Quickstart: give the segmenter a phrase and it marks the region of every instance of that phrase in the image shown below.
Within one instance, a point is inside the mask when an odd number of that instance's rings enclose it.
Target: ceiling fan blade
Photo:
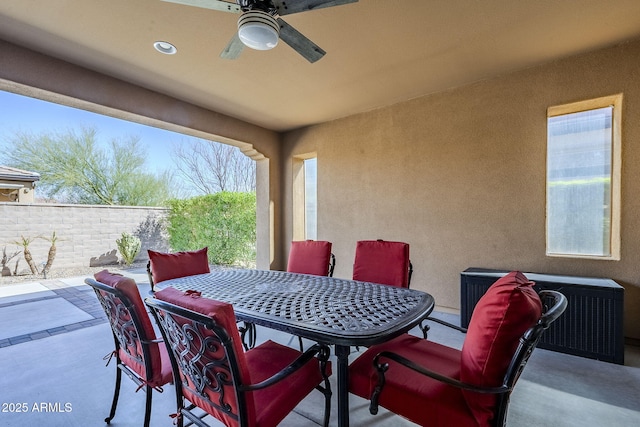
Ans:
[[[280,38],[310,62],[313,63],[322,58],[326,53],[326,52],[290,25],[280,18],[276,18],[280,26]]]
[[[226,59],[237,59],[242,51],[244,47],[244,45],[236,32],[222,52],[221,51],[220,57]]]
[[[220,11],[236,13],[241,13],[242,11],[239,5],[220,0],[161,0],[166,2],[179,4],[209,9]]]
[[[280,16],[323,8],[336,6],[358,2],[358,0],[272,0]]]

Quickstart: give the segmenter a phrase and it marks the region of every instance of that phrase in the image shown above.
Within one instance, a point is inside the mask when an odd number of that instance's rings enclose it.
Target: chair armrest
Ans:
[[[511,387],[504,385],[497,387],[483,387],[463,382],[453,378],[445,376],[426,368],[396,353],[384,351],[375,356],[373,360],[373,364],[378,374],[378,381],[372,393],[370,404],[370,414],[375,415],[378,411],[378,400],[386,381],[385,374],[389,367],[389,363],[381,363],[379,359],[384,358],[389,359],[423,375],[452,386],[473,392],[489,394],[501,394],[511,391]]]
[[[328,377],[326,370],[327,363],[330,353],[329,347],[325,345],[315,344],[299,356],[287,366],[277,373],[269,378],[259,383],[239,386],[238,389],[242,391],[250,391],[262,389],[270,386],[286,378],[307,364],[311,359],[317,355],[320,361],[322,374],[324,378]]]
[[[440,324],[450,328],[455,329],[463,333],[467,333],[467,328],[464,328],[445,321],[434,317],[429,316],[424,319],[426,321],[432,321]]]

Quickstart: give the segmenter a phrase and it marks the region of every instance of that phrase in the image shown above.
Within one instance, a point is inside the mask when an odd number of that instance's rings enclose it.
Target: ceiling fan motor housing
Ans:
[[[253,49],[260,50],[268,50],[273,48],[278,44],[280,27],[275,17],[263,11],[257,10],[251,10],[243,13],[238,20],[238,35],[243,44]]]

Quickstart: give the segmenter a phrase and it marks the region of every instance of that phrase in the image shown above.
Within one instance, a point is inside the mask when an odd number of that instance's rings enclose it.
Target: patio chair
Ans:
[[[315,387],[325,395],[324,427],[329,423],[331,390],[328,378],[330,374],[329,347],[316,344],[304,353],[269,340],[245,352],[241,346],[232,305],[200,296],[196,291],[181,291],[170,287],[157,292],[145,300],[157,322],[169,349],[175,380],[177,403],[176,424],[182,427],[185,419],[199,426],[207,426],[194,411],[198,408],[229,426],[277,426]]]
[[[332,243],[327,241],[322,241],[306,240],[304,241],[292,241],[291,244],[287,267],[287,272],[291,272],[321,276],[328,276],[332,278],[335,266],[335,255],[331,253]],[[302,338],[298,336],[299,346],[302,352],[304,348]]]
[[[522,273],[512,272],[492,285],[475,307],[464,343],[462,351],[406,334],[381,345],[372,346],[350,365],[350,392],[370,400],[370,413],[376,414],[380,405],[418,424],[438,427],[453,426],[504,426],[511,392],[542,334],[566,309],[567,297],[556,291],[541,291],[539,297],[532,285]]]
[[[155,292],[154,286],[161,282],[172,279],[200,274],[210,273],[208,257],[208,246],[201,249],[192,251],[183,251],[171,253],[166,253],[148,250],[149,260],[147,267],[147,271],[151,287],[151,294]],[[250,323],[244,322],[239,327],[243,343],[246,349],[252,348],[256,344],[256,326]]]
[[[327,241],[322,241],[306,240],[304,241],[292,241],[291,244],[287,267],[287,271],[289,272],[332,277],[335,266],[335,256],[331,253],[332,243]]]
[[[365,240],[357,242],[353,271],[353,280],[383,284],[399,287],[409,288],[413,271],[413,266],[409,257],[409,244],[403,242],[385,241],[381,239],[375,240]],[[429,325],[424,325],[422,321],[418,327],[423,331],[423,335],[426,340]]]
[[[386,241],[380,239],[376,240],[368,240],[358,241],[356,245],[355,259],[353,267],[353,280],[385,284],[400,287],[409,287],[413,271],[413,267],[409,257],[409,244],[401,242]]]
[[[401,242],[386,241],[380,239],[360,241],[357,242],[353,273],[353,279],[356,280],[409,288],[413,272],[413,266],[409,257],[409,244]],[[428,316],[423,320],[436,322],[457,329],[463,333],[467,330],[439,319]],[[423,321],[418,325],[426,340],[430,326]]]
[[[139,389],[143,388],[146,393],[146,401],[144,423],[145,427],[149,426],[151,412],[153,391],[162,392],[163,386],[172,381],[172,371],[169,357],[164,343],[158,340],[134,280],[130,278],[104,270],[94,275],[95,279],[87,278],[84,282],[92,287],[106,314],[112,330],[115,346],[115,350],[106,357],[110,361],[114,356],[116,363],[116,379],[110,414],[105,420],[108,425],[115,416],[119,396],[122,372],[135,382]]]

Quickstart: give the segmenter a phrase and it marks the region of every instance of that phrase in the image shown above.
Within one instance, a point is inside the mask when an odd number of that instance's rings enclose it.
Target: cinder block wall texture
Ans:
[[[22,253],[21,241],[23,237],[32,240],[28,247],[39,270],[46,261],[51,243],[44,238],[51,238],[54,230],[58,239],[56,243],[57,251],[51,270],[62,268],[109,265],[116,264],[122,259],[117,249],[116,241],[124,231],[141,238],[142,247],[136,261],[143,261],[148,259],[146,249],[165,251],[169,249],[164,224],[167,213],[166,208],[147,207],[45,204],[25,204],[5,202],[0,204],[0,250],[6,247],[7,256],[19,251],[21,252],[7,264],[12,273],[19,258],[18,272],[25,272],[29,269]]]

